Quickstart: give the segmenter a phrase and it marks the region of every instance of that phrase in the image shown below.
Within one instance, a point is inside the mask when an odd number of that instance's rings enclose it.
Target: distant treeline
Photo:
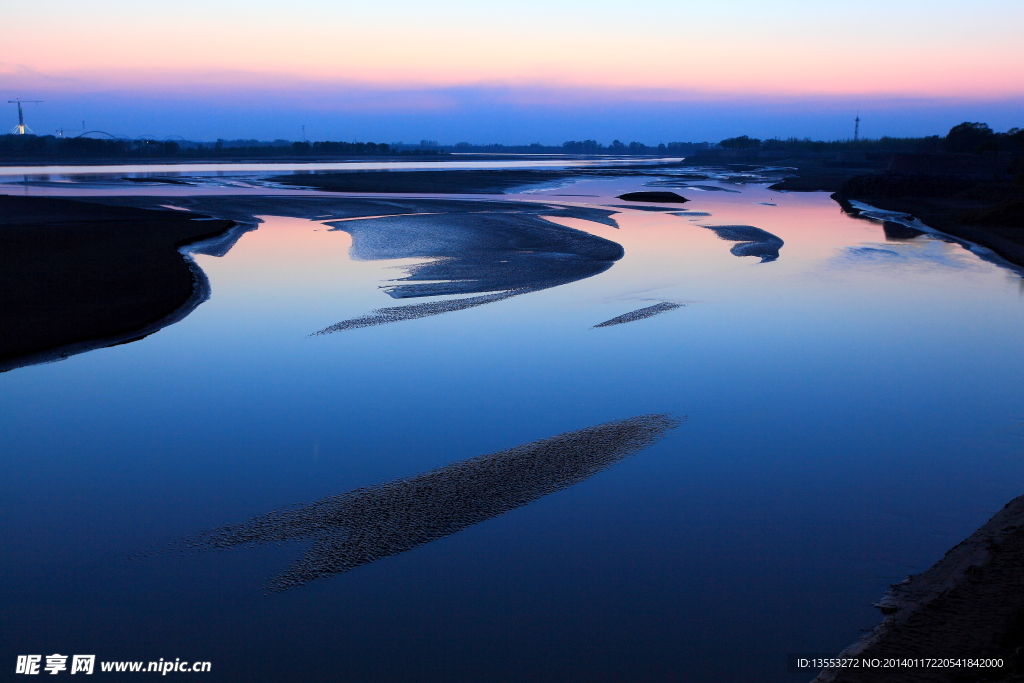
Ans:
[[[66,137],[26,135],[1,135],[0,140],[0,160],[95,159],[169,158],[182,160],[219,158],[230,159],[258,159],[303,156],[321,157],[325,156],[444,155],[452,153],[529,154],[567,154],[656,155],[687,156],[700,149],[715,148],[715,143],[694,143],[674,142],[652,146],[637,142],[623,143],[617,139],[607,146],[594,140],[568,141],[559,146],[534,143],[527,145],[510,145],[496,144],[478,145],[462,142],[452,146],[441,146],[436,141],[424,140],[418,144],[358,142],[293,142],[282,140],[267,142],[255,140],[219,140],[214,143],[179,141],[134,140],[87,137]]]
[[[943,137],[936,135],[917,138],[884,137],[877,139],[870,139],[831,141],[815,141],[808,138],[770,139],[762,140],[744,135],[723,140],[717,145],[723,149],[756,151],[811,152],[821,153],[847,151],[875,152],[970,153],[999,152],[1024,153],[1024,130],[1015,127],[1004,133],[996,133],[985,123],[965,122],[955,126]]]
[[[1013,128],[1003,133],[996,133],[985,123],[965,122],[952,128],[946,136],[908,137],[827,141],[795,138],[762,140],[745,135],[726,139],[719,142],[673,142],[650,145],[635,141],[627,144],[615,139],[608,146],[591,139],[566,141],[560,146],[537,143],[518,145],[457,143],[453,146],[443,146],[432,140],[421,140],[419,144],[358,142],[308,142],[240,140],[219,140],[215,142],[167,141],[21,135],[0,135],[0,161],[21,161],[71,159],[105,159],[162,158],[186,160],[193,159],[267,159],[271,158],[417,155],[437,156],[452,153],[622,155],[694,156],[708,150],[732,150],[729,154],[772,156],[788,153],[816,156],[844,152],[882,153],[935,152],[971,153],[999,152],[1024,153],[1024,130]]]
[[[90,138],[86,137],[64,137],[8,134],[0,136],[0,160],[95,159],[171,158],[180,160],[220,158],[272,158],[304,156],[423,155],[434,156],[446,153],[440,148],[395,149],[386,143],[360,142],[298,142],[276,141],[272,143],[260,143],[256,141],[231,141],[219,140],[215,143]]]
[[[496,144],[478,145],[465,142],[458,143],[449,149],[458,153],[496,153],[519,154],[600,154],[625,155],[675,155],[684,156],[692,153],[697,149],[712,149],[716,144],[705,142],[700,143],[682,142],[661,143],[655,146],[637,142],[623,143],[617,139],[607,146],[594,140],[568,141],[559,146],[534,143],[527,145],[510,145]]]

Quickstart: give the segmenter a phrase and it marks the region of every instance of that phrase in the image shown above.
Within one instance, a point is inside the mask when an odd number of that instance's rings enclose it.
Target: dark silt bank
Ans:
[[[729,251],[736,256],[756,256],[761,258],[761,263],[776,261],[780,256],[779,251],[784,244],[782,239],[768,232],[754,226],[740,225],[729,225],[717,226],[701,225],[701,227],[714,231],[719,238],[723,240],[737,242]]]
[[[269,592],[281,592],[319,578],[339,574],[444,537],[584,481],[662,439],[666,431],[677,427],[681,421],[666,414],[654,414],[606,423],[461,461],[419,475],[358,489],[253,518],[245,522],[207,531],[180,544],[197,552],[288,541],[313,541],[306,553],[267,585]]]
[[[182,211],[150,210],[55,198],[0,196],[0,248],[4,265],[0,275],[0,372],[141,338],[183,318],[205,299],[208,288],[204,274],[178,250],[184,245],[224,235],[235,225],[231,220],[197,220],[207,216]]]
[[[684,203],[690,200],[674,192],[666,191],[640,191],[622,194],[617,197],[627,201],[644,202]]]

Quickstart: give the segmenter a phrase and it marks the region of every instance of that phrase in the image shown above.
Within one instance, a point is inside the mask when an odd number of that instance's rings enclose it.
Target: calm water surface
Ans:
[[[396,303],[381,289],[415,260],[353,260],[350,235],[315,221],[269,215],[223,257],[195,256],[211,283],[213,297],[183,321],[139,341],[0,376],[2,563],[0,630],[6,668],[17,653],[94,653],[102,660],[208,659],[213,681],[791,681],[813,677],[786,673],[786,653],[839,651],[878,621],[872,604],[889,585],[926,568],[1024,489],[1024,399],[1020,391],[1024,305],[1020,277],[951,244],[925,236],[893,242],[878,223],[846,217],[825,194],[780,194],[755,186],[729,186],[742,192],[684,191],[691,216],[622,209],[615,228],[579,218],[553,220],[621,244],[626,256],[594,277],[462,311],[322,336],[310,333]],[[687,419],[663,441],[582,483],[422,547],[281,594],[263,595],[264,582],[292,562],[302,548],[291,544],[195,555],[126,556],[270,511],[611,420],[666,411]],[[730,243],[701,225],[753,225],[785,241],[774,262],[732,255]],[[621,205],[614,195],[641,188],[642,179],[584,182],[547,193],[550,201]],[[603,321],[662,301],[685,305],[644,320],[595,329]]]

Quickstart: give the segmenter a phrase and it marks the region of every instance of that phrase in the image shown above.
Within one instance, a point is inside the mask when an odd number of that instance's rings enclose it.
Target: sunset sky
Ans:
[[[867,136],[942,133],[961,120],[985,120],[998,129],[1024,124],[1024,49],[1020,43],[1024,3],[1001,0],[952,1],[864,0],[858,3],[782,0],[773,3],[639,0],[635,2],[501,0],[496,2],[380,0],[376,2],[181,0],[173,4],[102,0],[87,3],[59,0],[7,6],[0,29],[0,97],[46,100],[26,111],[29,125],[39,133],[82,126],[130,135],[179,135],[201,139],[250,137],[298,139],[302,124],[313,139],[420,140],[526,143],[588,138],[657,141],[719,139],[727,135],[849,137],[858,110]],[[15,123],[15,107],[5,104],[4,129]]]

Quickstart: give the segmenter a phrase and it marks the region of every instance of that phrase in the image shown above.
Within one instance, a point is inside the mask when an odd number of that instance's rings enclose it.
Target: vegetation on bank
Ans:
[[[884,137],[876,139],[825,141],[806,138],[771,139],[763,140],[743,135],[722,140],[717,147],[727,150],[809,152],[820,153],[854,151],[862,152],[933,153],[945,152],[956,153],[976,153],[995,152],[1024,153],[1024,130],[1014,127],[1004,133],[996,133],[985,123],[965,122],[955,126],[943,137],[937,135],[922,137]]]
[[[0,161],[42,161],[64,159],[173,159],[186,161],[192,159],[269,159],[278,158],[416,155],[439,156],[453,153],[474,154],[556,154],[640,156],[693,156],[718,149],[754,156],[761,152],[807,155],[826,155],[844,152],[865,153],[978,153],[995,152],[1024,154],[1024,129],[1014,128],[1000,134],[984,123],[964,122],[952,128],[946,136],[904,137],[830,141],[794,138],[762,140],[745,135],[724,139],[717,143],[701,142],[673,142],[650,145],[636,141],[627,144],[617,139],[606,145],[592,139],[567,141],[560,145],[545,145],[536,142],[528,145],[476,144],[465,142],[446,147],[433,140],[423,140],[418,144],[326,141],[308,142],[240,140],[219,140],[214,143],[169,140],[21,135],[0,135]]]

